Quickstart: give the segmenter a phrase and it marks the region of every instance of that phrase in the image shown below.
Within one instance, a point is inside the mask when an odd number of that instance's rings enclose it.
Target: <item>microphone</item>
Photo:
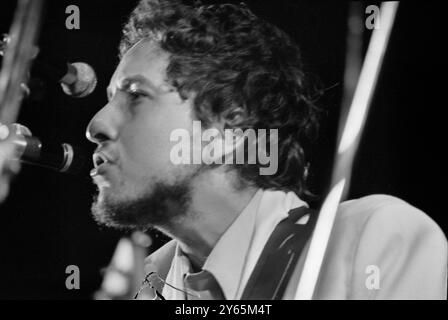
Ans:
[[[33,63],[32,71],[40,74],[46,78],[55,82],[59,82],[63,90],[67,95],[78,98],[87,96],[93,92],[97,84],[97,77],[93,68],[86,63],[82,62],[67,63],[55,58],[50,58],[44,59],[38,47],[34,47],[31,55],[36,59]],[[0,40],[0,56],[3,56],[5,51],[7,48],[10,41],[9,35],[3,34]],[[29,94],[29,87],[22,83],[22,87],[25,93]],[[46,62],[51,60],[51,63]]]
[[[63,173],[80,174],[88,172],[87,163],[87,156],[84,150],[73,146],[67,143],[58,144],[52,143],[43,143],[39,138],[32,136],[31,131],[25,126],[18,124],[7,125],[1,126],[0,135],[0,140],[7,139],[16,146],[16,150],[15,159],[25,163],[41,167],[52,169]]]
[[[93,92],[97,84],[97,78],[95,72],[91,66],[84,62],[64,63],[59,63],[55,59],[52,64],[47,63],[38,59],[34,62],[32,70],[41,74],[51,80],[59,82],[64,92],[68,95],[77,98],[81,98],[87,96]]]

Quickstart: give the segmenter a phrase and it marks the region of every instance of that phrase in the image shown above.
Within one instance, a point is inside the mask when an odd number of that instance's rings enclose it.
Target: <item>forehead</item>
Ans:
[[[111,85],[113,86],[125,78],[138,76],[142,76],[151,81],[154,85],[159,86],[165,82],[166,78],[166,71],[169,61],[169,55],[167,52],[160,48],[159,44],[154,41],[148,39],[144,39],[136,44],[130,49],[126,53],[121,60],[111,79]]]

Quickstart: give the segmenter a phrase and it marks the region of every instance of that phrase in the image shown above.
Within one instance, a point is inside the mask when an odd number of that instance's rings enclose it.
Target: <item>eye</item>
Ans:
[[[129,91],[128,93],[131,99],[132,100],[136,100],[140,99],[140,98],[145,96],[145,94],[139,91]]]
[[[131,102],[131,104],[139,102],[140,100],[149,96],[147,93],[137,89],[133,89],[135,90],[128,90],[128,92],[127,93]]]

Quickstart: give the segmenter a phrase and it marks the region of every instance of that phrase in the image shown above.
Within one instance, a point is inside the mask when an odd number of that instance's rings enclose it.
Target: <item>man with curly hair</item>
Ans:
[[[283,31],[253,14],[245,5],[187,5],[179,1],[142,0],[131,14],[120,45],[120,62],[108,86],[108,104],[95,115],[87,129],[87,137],[98,145],[94,158],[95,168],[91,174],[100,191],[91,209],[98,223],[124,229],[146,229],[155,227],[174,239],[147,258],[146,272],[158,276],[152,284],[165,299],[246,299],[269,297],[293,299],[302,266],[309,233],[316,215],[307,209],[307,163],[304,150],[308,139],[316,129],[317,113],[303,68],[298,47]],[[445,237],[436,224],[422,212],[399,199],[381,194],[342,203],[315,294],[315,299],[362,299],[445,298],[447,249]],[[276,143],[278,168],[272,175],[260,175],[261,162],[237,164],[174,163],[170,157],[173,147],[172,132],[181,129],[193,134],[195,121],[200,121],[203,130],[214,129],[221,133],[228,129],[278,130],[277,140],[256,138],[257,148],[270,153]],[[294,263],[290,265],[288,255],[281,252],[282,243],[269,253],[270,239],[285,222],[302,241]],[[218,135],[208,141],[217,150],[228,143]],[[242,136],[243,143],[231,145],[231,153],[248,145]],[[380,272],[374,282],[368,283],[370,269]],[[191,154],[198,152],[192,142]],[[217,152],[215,160],[225,155]]]

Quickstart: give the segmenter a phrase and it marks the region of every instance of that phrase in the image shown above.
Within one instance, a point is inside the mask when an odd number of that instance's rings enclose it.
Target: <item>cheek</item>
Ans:
[[[162,121],[156,121],[140,121],[135,123],[125,130],[122,131],[121,140],[121,145],[122,149],[121,153],[122,167],[127,173],[135,175],[136,179],[143,175],[156,175],[163,174],[168,170],[170,162],[170,152],[171,150],[170,135],[172,131],[171,127],[164,126]]]
[[[154,167],[157,167],[162,161],[164,152],[163,149],[164,145],[163,140],[160,136],[156,135],[158,132],[153,133],[149,130],[144,132],[138,132],[135,134],[130,133],[128,137],[123,137],[123,160],[125,168],[132,170],[132,168],[139,170],[146,169],[144,170],[149,170]]]
[[[188,106],[184,104],[178,104],[170,98],[159,101],[156,105],[145,108],[139,109],[140,112],[127,122],[126,127],[122,128],[120,140],[123,151],[123,155],[127,163],[123,165],[130,170],[146,170],[149,175],[158,175],[165,174],[170,170],[171,164],[170,155],[172,147],[174,143],[170,141],[170,136],[174,130],[182,128],[191,132],[192,122]]]

